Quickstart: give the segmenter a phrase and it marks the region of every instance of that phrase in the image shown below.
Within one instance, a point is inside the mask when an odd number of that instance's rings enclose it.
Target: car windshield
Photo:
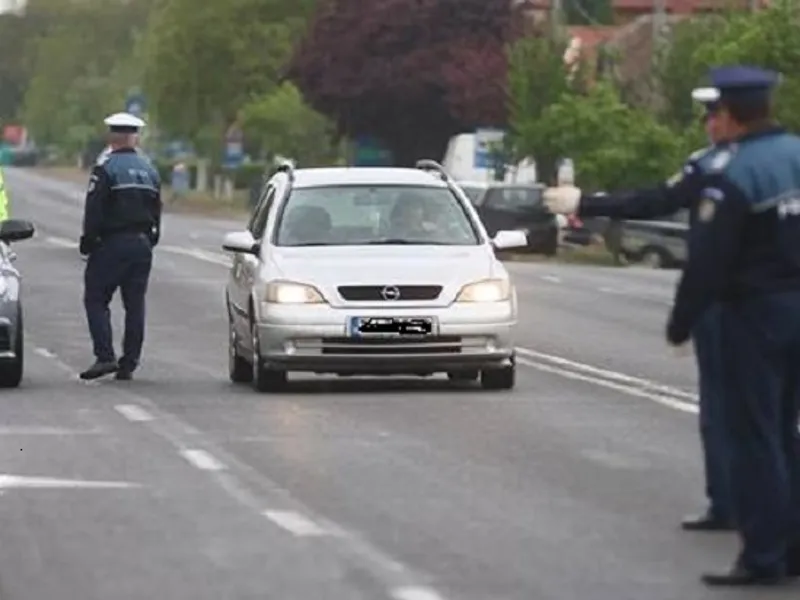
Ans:
[[[396,185],[346,185],[294,189],[281,209],[273,239],[276,246],[411,245],[443,245],[452,246],[481,244],[478,232],[457,197],[445,187]]]

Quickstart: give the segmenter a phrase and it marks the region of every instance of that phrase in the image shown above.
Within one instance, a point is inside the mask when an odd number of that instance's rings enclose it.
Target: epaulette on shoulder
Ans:
[[[689,161],[696,161],[713,151],[713,146],[708,146],[697,150],[692,153],[689,157]]]
[[[731,145],[724,145],[717,148],[707,157],[708,171],[713,172],[720,172],[726,169],[736,155],[737,151],[737,145],[733,144]]]

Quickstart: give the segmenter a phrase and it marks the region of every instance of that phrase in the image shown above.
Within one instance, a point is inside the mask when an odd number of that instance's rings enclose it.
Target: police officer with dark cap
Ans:
[[[138,133],[146,125],[141,119],[126,113],[117,113],[104,120],[109,129],[109,144],[111,151],[99,160],[92,172],[86,197],[80,253],[88,256],[85,272],[84,302],[96,362],[79,376],[88,381],[116,372],[116,379],[129,380],[138,365],[142,349],[145,325],[145,299],[152,263],[152,249],[159,241],[162,207],[159,175],[148,159],[136,150]],[[109,305],[119,287],[126,316],[122,357],[117,361],[113,345]]]
[[[684,344],[708,307],[719,301],[726,405],[723,414],[729,443],[731,488],[736,528],[742,540],[742,550],[730,570],[703,575],[705,583],[716,586],[774,585],[800,575],[800,436],[797,431],[800,400],[800,138],[775,125],[771,118],[771,89],[779,82],[779,75],[753,67],[731,66],[711,70],[711,83],[721,94],[715,118],[730,143],[714,151],[702,179],[698,209],[698,234],[690,239],[689,259],[682,276],[667,327],[667,340],[674,345]]]
[[[696,231],[697,213],[697,201],[705,170],[716,149],[724,142],[724,135],[719,129],[715,116],[719,103],[720,92],[715,88],[707,87],[693,90],[692,98],[705,106],[704,122],[710,145],[692,154],[680,172],[669,180],[651,188],[607,194],[584,194],[574,186],[561,186],[544,190],[544,202],[555,214],[571,214],[577,212],[581,218],[604,216],[619,219],[652,219],[671,214],[685,208],[690,209],[690,227],[692,232]],[[722,372],[718,306],[711,306],[695,326],[692,333],[699,374],[699,389],[700,427],[707,495],[709,502],[707,509],[699,515],[686,518],[681,524],[684,529],[692,531],[721,531],[733,529],[728,470],[728,455],[722,411],[724,407],[723,376]]]

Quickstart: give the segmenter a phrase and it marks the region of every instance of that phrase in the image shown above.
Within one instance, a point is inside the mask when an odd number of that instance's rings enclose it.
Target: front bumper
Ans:
[[[328,305],[283,306],[262,304],[258,327],[260,353],[266,364],[288,370],[320,373],[367,374],[424,374],[462,369],[480,369],[512,363],[514,356],[512,332],[516,323],[512,302],[454,305],[443,308],[400,308],[389,311],[382,309],[335,308]],[[351,316],[366,317],[434,317],[437,329],[428,337],[388,336],[364,338],[347,337],[346,322]]]

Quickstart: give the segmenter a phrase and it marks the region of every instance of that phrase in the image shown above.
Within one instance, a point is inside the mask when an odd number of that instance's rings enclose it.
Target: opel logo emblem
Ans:
[[[400,297],[400,290],[395,286],[385,286],[381,291],[381,295],[385,300],[390,301],[398,300]]]

